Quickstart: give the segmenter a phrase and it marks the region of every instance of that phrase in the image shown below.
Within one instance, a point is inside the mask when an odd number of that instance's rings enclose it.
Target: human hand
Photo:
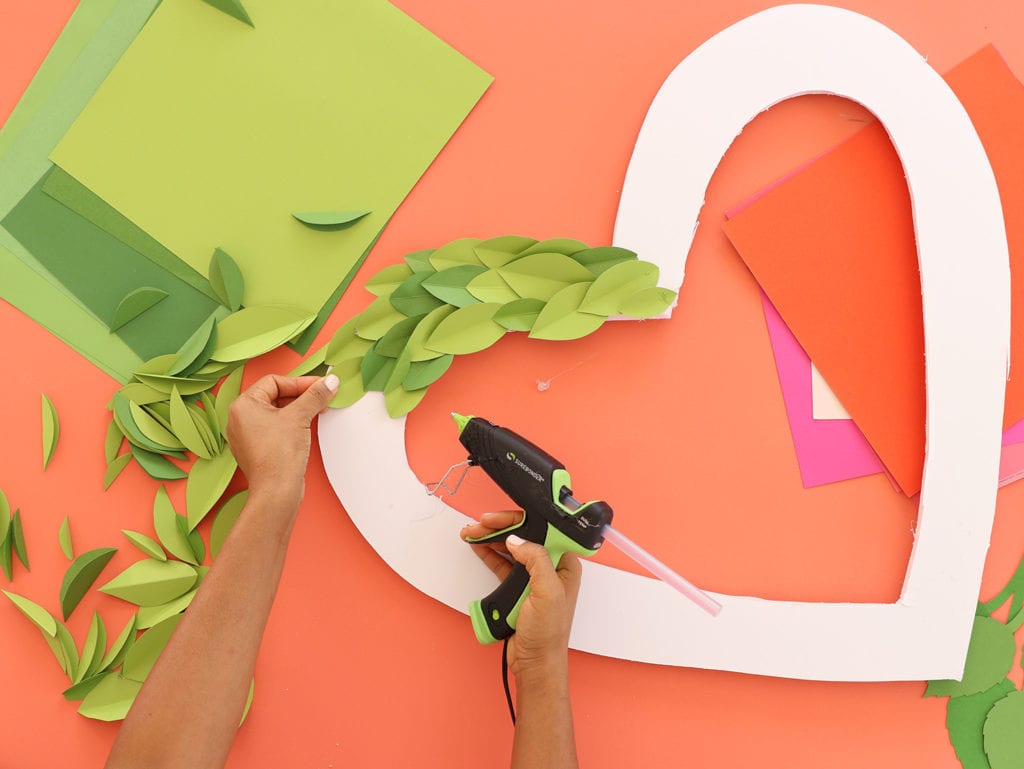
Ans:
[[[503,581],[514,566],[500,553],[506,553],[526,567],[530,575],[530,591],[520,610],[515,633],[510,639],[508,649],[509,668],[518,681],[536,674],[543,676],[563,673],[567,664],[567,648],[581,578],[581,566],[577,557],[569,552],[563,555],[556,570],[546,549],[540,545],[510,534],[505,543],[471,544],[478,557]],[[480,538],[514,525],[523,518],[521,510],[485,513],[479,523],[468,525],[459,532],[462,538]]]
[[[292,513],[297,511],[304,492],[304,479],[311,442],[311,422],[316,415],[324,411],[338,388],[338,378],[332,375],[322,378],[307,376],[297,378],[269,375],[258,380],[237,398],[231,406],[227,428],[227,438],[233,454],[249,483],[250,497],[262,497]]]

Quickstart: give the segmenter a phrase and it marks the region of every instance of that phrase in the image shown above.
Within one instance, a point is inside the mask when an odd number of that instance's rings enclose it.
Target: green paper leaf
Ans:
[[[225,363],[211,360],[203,366],[195,371],[192,378],[197,379],[209,380],[214,382],[228,375],[237,369],[242,364],[238,362],[231,362]]]
[[[403,320],[407,317],[392,305],[390,297],[381,297],[373,301],[370,306],[359,315],[354,318],[354,333],[363,340],[370,341],[375,341],[385,334],[393,325]]]
[[[400,284],[389,296],[378,298],[368,310],[373,309],[378,302],[388,302],[395,311],[407,317],[416,316],[426,314],[445,304],[422,287],[422,283],[433,275],[434,272],[416,272]],[[357,328],[357,333],[364,338],[371,338],[364,329],[362,322]],[[384,314],[382,309],[376,314]]]
[[[152,558],[159,560],[167,560],[166,553],[159,543],[146,535],[136,531],[125,529],[121,529],[124,536],[138,549],[144,554]]]
[[[251,681],[250,688],[240,721],[239,726],[241,726],[245,721],[250,711],[254,698],[254,690],[255,680],[254,677]]]
[[[353,404],[365,395],[361,370],[362,358],[349,358],[341,362],[333,368],[333,373],[338,376],[340,381],[339,388],[329,405],[332,408],[343,408]]]
[[[234,259],[220,248],[216,248],[211,259],[209,269],[209,278],[210,284],[218,298],[224,306],[233,311],[238,311],[243,302],[245,285],[243,274]]]
[[[8,532],[0,541],[0,568],[9,582],[13,577],[13,539],[8,526]]]
[[[568,256],[556,253],[534,253],[518,259],[499,269],[499,274],[520,298],[532,298],[548,301],[559,291],[568,286],[577,283],[595,281],[595,276],[588,269]]]
[[[408,339],[406,346],[410,353],[412,362],[431,360],[441,356],[442,354],[426,347],[425,342],[443,320],[454,312],[456,308],[449,305],[444,305],[437,308],[422,319]]]
[[[137,614],[133,614],[122,630],[115,639],[101,662],[101,669],[108,672],[121,664],[134,642],[137,625]]]
[[[216,325],[217,317],[212,314],[179,349],[177,361],[168,371],[168,375],[188,377],[207,363],[216,345]]]
[[[78,682],[63,691],[62,694],[67,701],[81,701],[106,677],[110,675],[117,675],[107,672],[93,675]]]
[[[60,589],[59,597],[63,618],[67,620],[103,570],[116,553],[118,548],[98,548],[86,552],[76,558],[65,572]]]
[[[509,285],[501,275],[497,269],[490,269],[477,275],[468,283],[466,288],[468,292],[481,302],[490,303],[507,303],[518,300],[519,296]]]
[[[57,637],[57,620],[51,615],[45,609],[29,599],[17,594],[6,591],[0,591],[45,635],[51,638]]]
[[[308,375],[319,376],[324,376],[327,372],[328,367],[325,361],[327,345],[323,345],[307,358],[302,361],[286,375],[290,377],[296,377]]]
[[[221,496],[230,482],[237,468],[237,463],[229,448],[225,448],[224,452],[209,459],[197,459],[190,472],[186,490],[186,501],[189,530],[194,529],[205,516]]]
[[[448,304],[457,307],[461,307],[478,302],[478,298],[467,290],[467,285],[476,277],[489,270],[482,265],[472,264],[466,264],[448,268],[432,275],[422,282],[422,287],[435,297]]]
[[[180,516],[175,520],[185,537],[194,556],[197,566],[205,560],[206,551],[204,542],[200,533],[198,530],[189,531],[187,520]]]
[[[70,528],[69,516],[66,515],[59,528],[58,537],[60,549],[69,560],[74,560],[74,552]]]
[[[219,416],[217,412],[215,399],[208,392],[200,393],[200,400],[203,405],[202,410],[196,409],[192,411],[193,415],[198,411],[202,414],[202,418],[205,424],[208,429],[209,437],[213,442],[211,443],[212,453],[220,453],[224,447],[224,441],[223,434],[224,426],[221,425]]]
[[[216,513],[211,529],[210,538],[210,550],[212,559],[216,559],[227,537],[243,509],[248,497],[248,490],[242,490],[228,498]]]
[[[78,671],[81,664],[75,642],[68,629],[63,623],[57,621],[55,643],[49,643],[50,647],[69,680],[74,681],[77,677]]]
[[[459,308],[442,320],[426,342],[426,346],[439,352],[456,355],[476,352],[491,346],[506,333],[505,329],[493,320],[493,316],[501,306],[494,303],[482,303]]]
[[[154,287],[141,287],[129,293],[121,300],[116,309],[109,327],[111,332],[116,331],[148,310],[169,296],[168,292]]]
[[[104,443],[104,451],[105,461],[108,465],[117,457],[124,440],[124,436],[120,429],[111,417]]]
[[[1020,691],[1012,691],[996,702],[988,713],[983,727],[984,749],[992,769],[1019,769],[1024,763],[1024,692]]]
[[[402,387],[410,392],[426,388],[440,378],[448,369],[454,359],[454,355],[444,355],[431,360],[411,363],[409,370],[402,382]]]
[[[361,377],[364,391],[383,391],[396,363],[396,359],[380,355],[372,348],[364,356],[361,363]]]
[[[163,393],[165,397],[176,387],[181,395],[194,395],[211,388],[216,384],[216,379],[211,379],[195,377],[178,377],[166,375],[160,375],[136,372],[136,377],[144,384]]]
[[[474,249],[479,260],[488,267],[495,268],[503,265],[514,259],[523,252],[538,243],[536,239],[512,235],[507,235],[489,239],[481,242]]]
[[[600,275],[608,269],[622,262],[637,260],[637,253],[623,248],[611,246],[604,246],[600,247],[590,248],[572,254],[572,258],[587,268],[596,275]]]
[[[122,675],[127,678],[140,683],[144,682],[166,645],[181,619],[182,615],[178,613],[149,629],[140,636],[126,656],[122,670]]]
[[[195,585],[197,577],[195,570],[189,565],[177,561],[146,559],[129,566],[117,576],[98,589],[103,592],[139,606],[153,606],[165,603],[186,593]]]
[[[133,382],[123,387],[119,392],[122,397],[127,400],[141,406],[146,406],[167,400],[167,394],[139,382]],[[113,410],[113,399],[108,407]]]
[[[183,449],[184,445],[179,438],[167,429],[151,412],[131,402],[129,408],[132,422],[148,441],[140,447],[155,453],[163,453]],[[176,392],[176,388],[172,388],[172,392]],[[128,423],[124,423],[127,428]]]
[[[552,297],[538,315],[530,332],[530,338],[549,340],[569,340],[581,338],[597,330],[605,321],[604,317],[579,311],[580,304],[588,293],[589,283],[580,283],[565,288]]]
[[[187,477],[187,473],[159,454],[131,445],[131,454],[146,473],[151,477],[157,480],[176,480]]]
[[[638,319],[644,319],[659,316],[671,307],[677,296],[676,292],[666,288],[654,287],[640,290],[622,301],[618,310],[619,314]]]
[[[383,389],[385,396],[397,389],[401,389],[402,383],[409,371],[411,366],[411,355],[408,351],[404,351],[398,357],[388,376]]]
[[[226,377],[217,393],[216,400],[216,413],[222,437],[226,438],[226,432],[230,406],[240,394],[244,371],[244,366],[240,366]]]
[[[18,558],[26,569],[30,570],[27,550],[25,544],[22,520],[20,510],[16,510],[10,527],[9,534],[12,541],[12,548],[14,553]]]
[[[391,418],[397,418],[408,413],[418,405],[426,394],[428,387],[413,391],[409,391],[400,386],[384,392],[385,404],[387,412]]]
[[[154,529],[160,542],[168,553],[181,560],[193,564],[197,563],[193,552],[187,538],[179,527],[177,519],[182,517],[175,510],[165,488],[161,486],[156,493],[153,512]]]
[[[244,23],[251,27],[254,27],[254,23],[240,0],[203,0],[208,4]]]
[[[131,460],[133,458],[133,454],[129,452],[115,458],[107,467],[104,475],[103,484],[104,490],[107,490],[121,473]]]
[[[307,328],[317,317],[298,309],[273,305],[264,305],[244,308],[223,319],[217,326],[217,343],[210,359],[223,362],[233,362],[254,358],[283,344]]]
[[[398,263],[384,268],[376,273],[365,285],[366,290],[377,297],[389,295],[393,291],[405,280],[413,274],[412,270],[406,263]]]
[[[377,342],[373,347],[376,353],[385,357],[398,358],[405,349],[412,334],[420,322],[427,316],[419,315],[400,321],[390,328]]]
[[[77,712],[88,718],[108,722],[122,720],[126,717],[141,687],[141,683],[124,678],[116,674],[110,674],[105,676],[84,698]]]
[[[545,306],[546,302],[536,299],[518,299],[502,306],[494,315],[494,320],[508,330],[513,331],[530,331],[535,323],[538,316]]]
[[[432,249],[426,249],[405,255],[403,259],[407,266],[411,269],[413,273],[424,272],[433,273],[435,270],[429,259],[434,250]]]
[[[962,681],[948,680],[935,680],[928,683],[925,696],[956,696],[972,695],[990,688],[1003,679],[1011,668],[1015,652],[1013,633],[1005,624],[988,617],[975,617]]]
[[[299,221],[315,229],[332,230],[347,228],[372,212],[366,210],[353,210],[347,211],[303,212],[296,212],[291,215]]]
[[[94,612],[80,656],[79,666],[73,683],[78,683],[91,676],[96,674],[99,670],[106,647],[106,630],[102,619],[98,613]]]
[[[170,417],[175,436],[189,451],[204,459],[210,459],[212,455],[210,448],[203,438],[190,411],[178,393],[176,389],[172,389],[170,400]]]
[[[994,703],[1015,689],[1012,681],[1005,679],[993,687],[973,695],[953,697],[948,702],[947,709],[946,724],[951,742],[958,758],[965,769],[991,769],[983,748],[983,727],[986,718]]]
[[[137,628],[143,630],[153,627],[171,617],[180,614],[187,609],[197,592],[199,587],[195,587],[179,597],[165,603],[149,607],[141,607],[138,612]]]
[[[466,264],[477,265],[481,264],[473,248],[482,242],[477,238],[462,238],[451,242],[433,251],[429,258],[430,263],[434,270],[441,271],[453,267]]]
[[[656,287],[660,271],[656,265],[642,261],[625,261],[611,267],[600,274],[591,286],[587,296],[579,308],[583,311],[607,317],[617,313],[623,300],[635,294],[642,289]]]
[[[540,241],[521,252],[518,256],[523,257],[544,253],[555,253],[568,256],[590,248],[587,244],[575,239],[561,238],[556,238]]]
[[[60,431],[58,414],[52,402],[44,392],[41,396],[42,406],[41,410],[42,424],[42,446],[43,466],[44,470],[48,467],[58,443]]]
[[[343,361],[353,358],[361,358],[373,345],[373,341],[361,338],[356,333],[356,328],[361,316],[357,315],[341,326],[333,336],[325,351],[324,361],[331,366],[336,366]]]

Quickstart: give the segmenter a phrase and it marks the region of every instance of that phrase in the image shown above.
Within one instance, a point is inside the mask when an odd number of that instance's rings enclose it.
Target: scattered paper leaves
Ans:
[[[125,295],[117,306],[109,326],[111,332],[116,331],[155,305],[169,296],[168,292],[154,287],[141,287]]]
[[[85,696],[78,710],[81,715],[92,719],[104,721],[115,721],[125,719],[141,687],[139,682],[112,673],[104,676]]]
[[[103,592],[139,606],[154,606],[168,602],[184,594],[195,585],[197,578],[196,570],[188,564],[169,560],[144,559],[133,564],[98,589]]]
[[[140,684],[145,681],[181,619],[182,615],[178,614],[172,616],[149,629],[140,636],[126,655],[121,672],[124,677]]]
[[[147,556],[157,560],[167,560],[166,553],[159,543],[146,535],[136,531],[125,529],[121,529],[124,536],[138,549]]]
[[[237,468],[237,463],[229,448],[225,447],[224,451],[208,459],[198,458],[189,473],[186,491],[186,503],[189,529],[193,530],[201,521],[225,491]]]
[[[108,489],[128,464],[134,456],[130,452],[117,457],[111,462],[107,466],[104,476],[103,483],[104,490]]]
[[[212,255],[209,270],[209,279],[211,287],[223,305],[233,311],[239,310],[243,301],[245,284],[243,274],[234,259],[218,246]]]
[[[178,352],[176,361],[168,370],[168,375],[188,377],[208,362],[216,343],[216,315],[211,315],[183,345]]]
[[[74,559],[74,551],[71,534],[69,516],[66,514],[58,530],[58,539],[60,548],[65,557],[73,561]]]
[[[47,468],[55,452],[59,439],[60,431],[59,418],[55,406],[44,392],[41,396],[42,442],[43,469]]]
[[[66,570],[60,589],[59,597],[63,618],[67,620],[103,570],[116,553],[118,548],[98,548],[86,552],[76,558]]]

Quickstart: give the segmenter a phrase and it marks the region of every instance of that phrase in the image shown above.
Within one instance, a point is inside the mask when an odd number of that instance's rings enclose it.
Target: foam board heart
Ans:
[[[988,160],[967,114],[941,78],[907,42],[881,24],[852,12],[822,6],[794,5],[770,9],[735,24],[700,46],[671,73],[650,107],[629,166],[616,224],[615,241],[660,264],[663,285],[679,287],[707,184],[733,139],[758,112],[784,99],[807,93],[834,93],[865,104],[886,127],[905,168],[913,204],[921,273],[927,365],[927,451],[916,538],[900,599],[892,604],[800,603],[716,594],[725,607],[717,619],[707,616],[659,581],[587,562],[571,642],[574,649],[639,661],[805,679],[862,681],[958,678],[962,673],[995,508],[1003,399],[1009,347],[1009,265],[1000,201]],[[320,419],[320,443],[327,472],[339,499],[365,538],[397,573],[421,591],[459,611],[494,587],[494,578],[454,535],[469,519],[423,491],[405,456],[405,419],[389,420],[379,393],[372,393],[354,406],[329,413]]]

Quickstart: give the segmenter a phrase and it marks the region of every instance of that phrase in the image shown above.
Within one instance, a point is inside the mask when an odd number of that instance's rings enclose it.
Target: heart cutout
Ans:
[[[615,229],[615,240],[661,266],[662,286],[680,287],[706,186],[734,137],[760,111],[784,99],[809,93],[832,93],[862,103],[882,121],[904,165],[913,202],[921,271],[927,368],[927,450],[916,537],[901,597],[893,604],[806,603],[715,594],[726,608],[713,620],[656,580],[587,561],[571,639],[573,649],[638,661],[804,679],[864,681],[958,678],[962,673],[995,509],[1003,401],[1009,346],[1009,263],[999,195],[987,158],[967,114],[943,80],[908,43],[883,25],[853,12],[823,6],[795,5],[772,8],[741,21],[701,45],[671,73],[650,107],[628,168]],[[425,492],[405,458],[405,419],[389,419],[380,393],[370,393],[356,405],[321,416],[319,430],[324,464],[335,492],[364,537],[396,572],[422,592],[464,613],[470,601],[493,590],[495,578],[453,534],[471,520]]]

